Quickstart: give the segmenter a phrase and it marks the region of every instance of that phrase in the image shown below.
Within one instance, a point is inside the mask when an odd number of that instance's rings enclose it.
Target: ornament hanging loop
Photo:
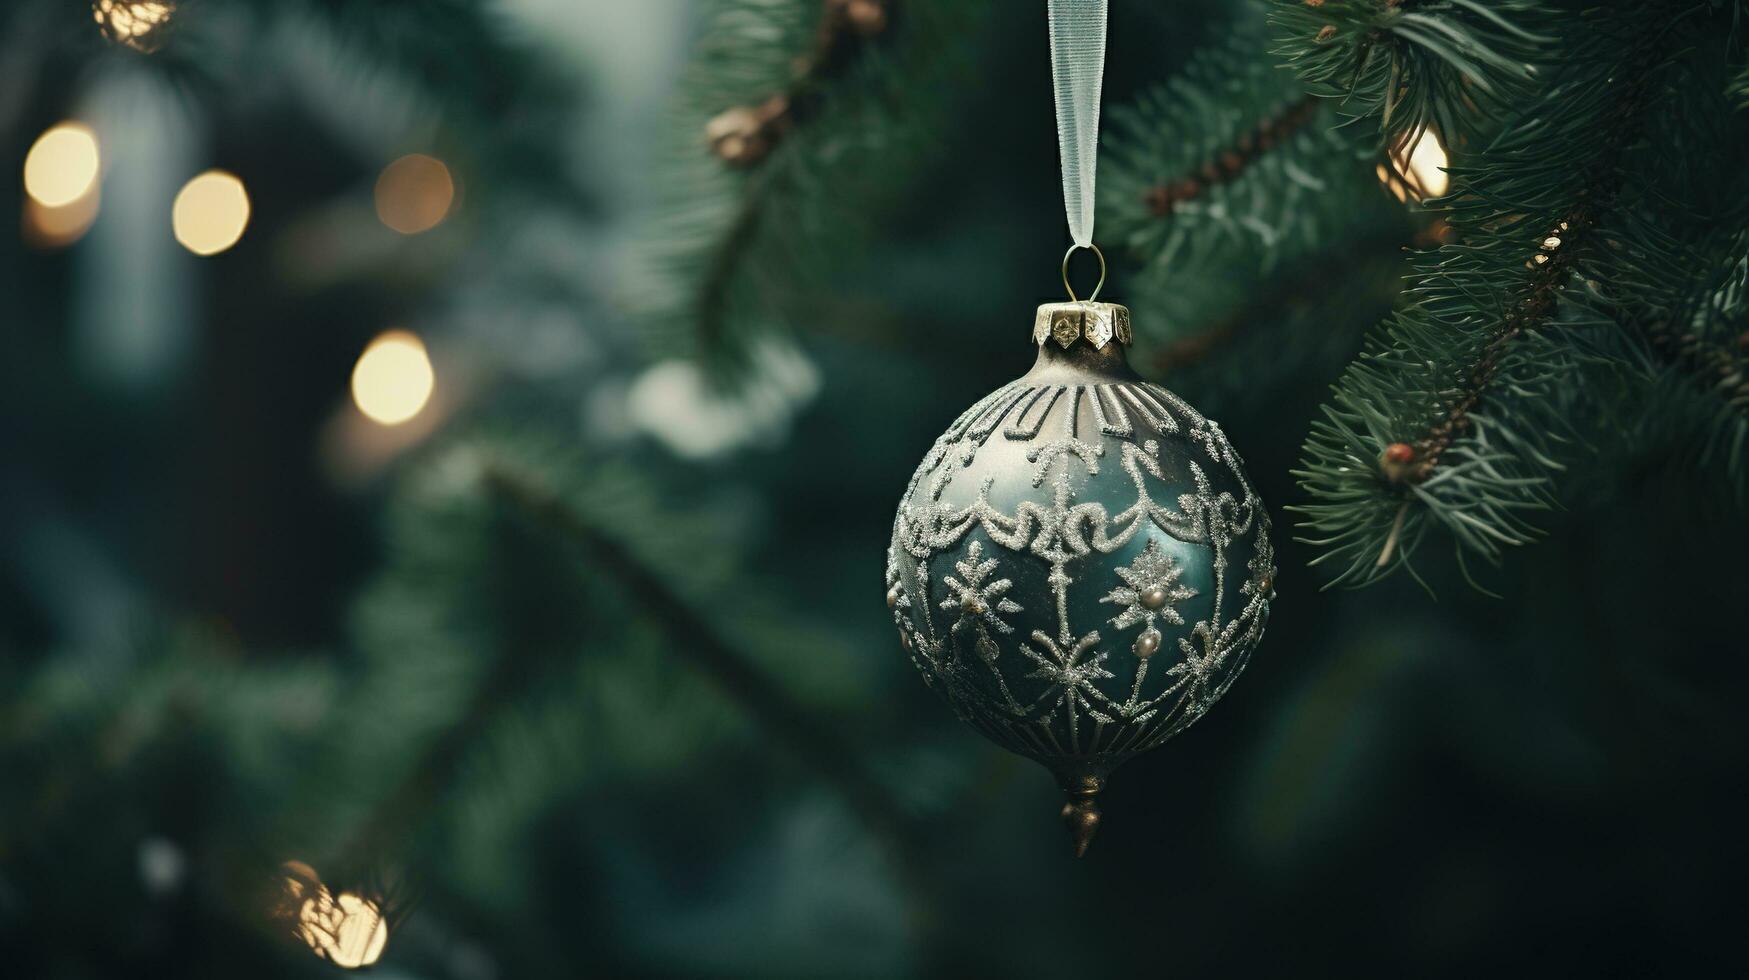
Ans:
[[[1070,282],[1068,268],[1070,259],[1077,250],[1084,248],[1091,250],[1098,259],[1100,272],[1096,285],[1085,301],[1090,303],[1096,300],[1106,280],[1107,264],[1102,252],[1095,244],[1083,245],[1076,243],[1071,245],[1064,255],[1061,266],[1061,277],[1071,302],[1084,302],[1077,295]]]

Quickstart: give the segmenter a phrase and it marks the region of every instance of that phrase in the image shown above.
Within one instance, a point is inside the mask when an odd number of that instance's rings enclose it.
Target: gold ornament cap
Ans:
[[[1036,311],[1033,332],[1035,344],[1055,343],[1066,350],[1082,339],[1096,350],[1102,350],[1113,340],[1127,347],[1132,341],[1129,309],[1121,304],[1087,301],[1072,301],[1041,304]]]

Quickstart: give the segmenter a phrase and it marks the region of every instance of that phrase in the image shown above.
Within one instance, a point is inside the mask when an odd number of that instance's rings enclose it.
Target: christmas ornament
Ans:
[[[1144,381],[1127,365],[1131,315],[1122,305],[1096,302],[1091,298],[1039,306],[1031,330],[1039,354],[1030,372],[977,402],[942,434],[914,474],[898,507],[886,575],[887,597],[902,645],[922,675],[966,721],[1004,748],[1038,760],[1054,772],[1067,799],[1063,811],[1078,855],[1084,853],[1101,819],[1095,798],[1119,763],[1166,740],[1202,716],[1235,680],[1263,633],[1275,575],[1267,514],[1221,429],[1167,389]],[[1084,141],[1085,177],[1071,166],[1071,127],[1063,125],[1066,195],[1077,242],[1065,258],[1091,243],[1091,138],[1084,120],[1073,140]],[[1097,5],[1053,0],[1053,41],[1059,39],[1058,8]],[[1073,184],[1089,187],[1078,213]],[[1099,10],[1099,51],[1103,50],[1103,9]],[[1059,57],[1057,76],[1061,89],[1066,73]]]
[[[1171,392],[1140,379],[1127,365],[1128,310],[1110,303],[1074,302],[1040,305],[1032,332],[1039,351],[1031,372],[979,401],[942,434],[915,473],[898,508],[887,572],[888,597],[903,646],[916,666],[964,719],[1003,747],[1038,760],[1054,771],[1068,799],[1064,812],[1082,854],[1100,820],[1094,799],[1117,764],[1170,738],[1206,712],[1238,675],[1263,632],[1275,574],[1266,510],[1244,475],[1241,461],[1219,428]]]

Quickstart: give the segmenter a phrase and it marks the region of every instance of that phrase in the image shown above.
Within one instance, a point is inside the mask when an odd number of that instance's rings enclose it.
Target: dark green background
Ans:
[[[1473,592],[1434,545],[1423,562],[1436,599],[1403,576],[1362,592],[1322,592],[1282,508],[1302,496],[1289,476],[1318,400],[1390,302],[1403,269],[1393,256],[1335,250],[1250,296],[1228,348],[1164,376],[1144,365],[1174,330],[1133,299],[1142,368],[1221,421],[1274,515],[1281,572],[1265,643],[1224,702],[1183,736],[1122,768],[1104,796],[1105,826],[1085,861],[1070,858],[1049,775],[982,742],[926,690],[895,645],[880,581],[894,504],[932,438],[965,406],[1029,366],[1032,305],[1055,296],[1063,236],[1042,4],[1007,4],[946,44],[966,59],[960,84],[933,92],[924,156],[855,240],[798,222],[766,233],[832,261],[762,287],[818,376],[818,395],[786,399],[787,427],[703,459],[681,458],[627,420],[626,387],[677,350],[640,316],[638,261],[666,182],[665,108],[702,24],[687,4],[432,3],[416,18],[383,2],[185,3],[167,44],[146,56],[105,42],[80,4],[33,0],[0,10],[0,160],[14,177],[33,139],[55,121],[140,97],[197,121],[174,138],[170,185],[214,165],[245,177],[256,212],[239,246],[204,262],[178,250],[161,215],[154,289],[187,339],[150,371],[121,379],[91,346],[94,301],[133,260],[94,237],[118,216],[109,185],[141,163],[109,156],[101,228],[69,250],[42,253],[0,233],[0,975],[28,977],[297,975],[325,968],[267,921],[275,866],[288,858],[393,898],[398,914],[380,972],[392,977],[956,975],[1510,973],[1685,975],[1739,964],[1745,816],[1744,520],[1713,479],[1676,460],[1583,446],[1546,540],[1482,575],[1498,599]],[[427,336],[451,410],[440,428],[364,480],[336,480],[324,434],[345,412],[350,366],[369,338],[395,324]],[[1107,103],[1125,102],[1225,31],[1220,4],[1114,5]],[[368,189],[388,159],[417,150],[448,160],[464,191],[449,222],[414,240],[374,225]],[[485,464],[554,490],[571,524],[468,482]],[[1248,339],[1252,321],[1293,318],[1319,338],[1307,346]],[[171,888],[149,888],[140,862],[168,844],[184,868]],[[300,247],[319,215],[351,232]],[[0,194],[0,229],[19,227],[20,194]]]

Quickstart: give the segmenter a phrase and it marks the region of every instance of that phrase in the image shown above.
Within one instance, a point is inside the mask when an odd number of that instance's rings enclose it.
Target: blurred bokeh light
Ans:
[[[241,237],[247,226],[251,211],[249,199],[243,184],[235,175],[219,170],[210,170],[191,179],[177,195],[173,208],[173,226],[176,240],[196,255],[211,256],[231,248]]]
[[[28,196],[43,207],[60,208],[73,203],[87,194],[97,182],[100,166],[98,143],[94,132],[83,124],[69,121],[53,126],[38,139],[27,154],[24,167],[24,187]]]
[[[454,199],[454,183],[448,168],[440,160],[421,154],[413,154],[400,158],[384,168],[375,186],[375,202],[377,213],[383,224],[395,231],[408,235],[421,233],[436,227],[447,215]]]
[[[435,385],[434,372],[425,346],[418,336],[405,330],[389,330],[377,337],[361,355],[353,371],[351,386],[355,403],[361,412],[373,421],[390,426],[401,424],[417,416],[429,401]]]
[[[158,29],[168,22],[175,9],[175,4],[166,0],[95,0],[92,4],[93,19],[108,39],[145,51],[151,50],[155,45]]]
[[[1377,170],[1381,183],[1400,201],[1421,201],[1443,196],[1449,190],[1449,176],[1445,169],[1448,164],[1447,153],[1437,134],[1425,129],[1412,145],[1397,147],[1392,153],[1390,166],[1380,163]]]
[[[379,960],[386,946],[389,931],[386,917],[380,903],[351,891],[333,894],[308,865],[297,861],[289,861],[283,867],[284,898],[289,906],[278,913],[291,919],[294,936],[307,945],[316,956],[342,968],[357,969],[371,966]]]

